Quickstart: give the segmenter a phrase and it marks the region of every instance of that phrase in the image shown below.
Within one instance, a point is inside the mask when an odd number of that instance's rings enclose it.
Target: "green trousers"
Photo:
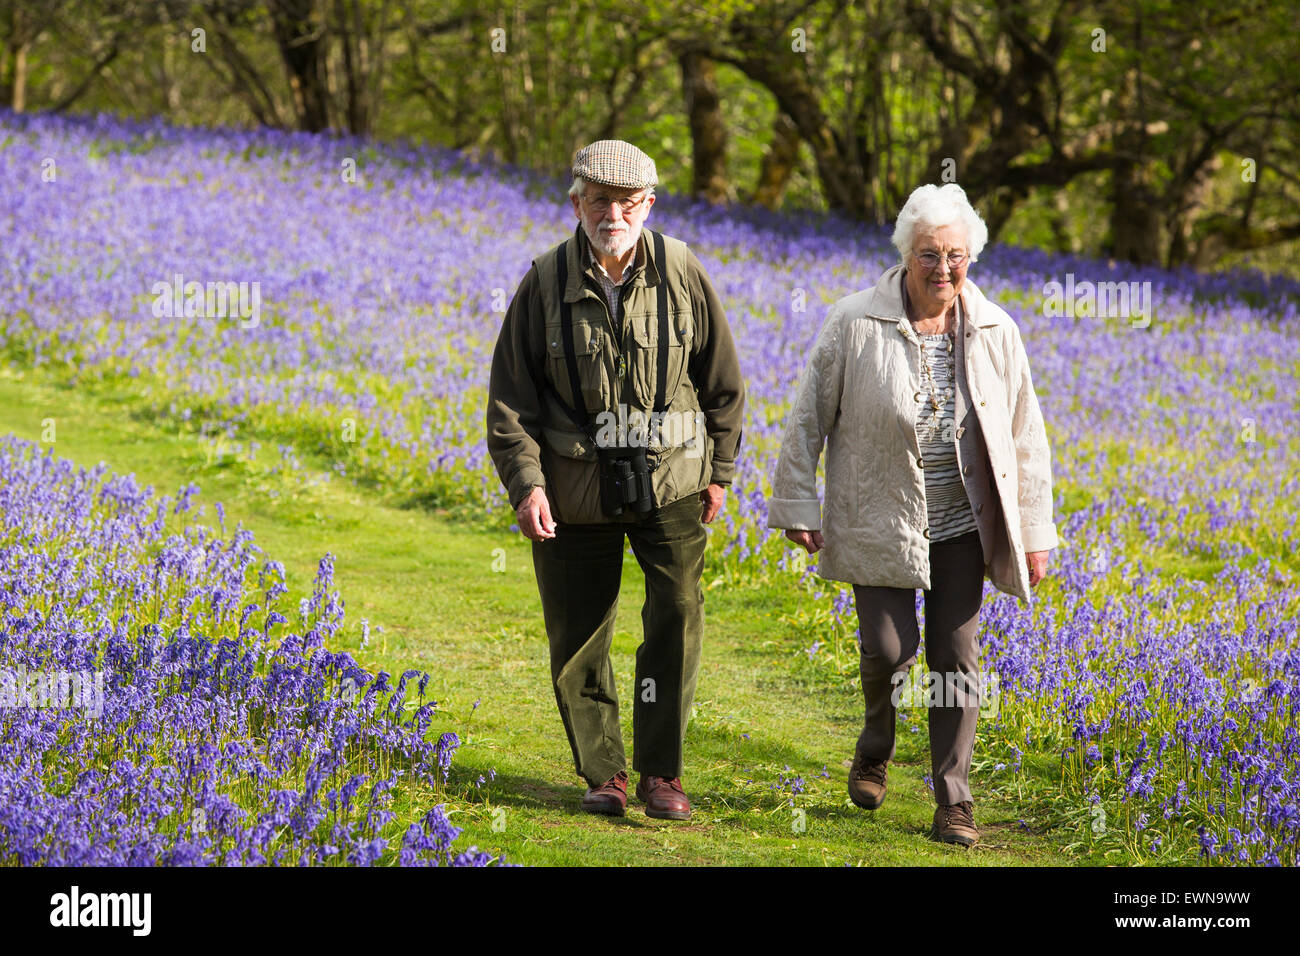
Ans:
[[[703,632],[703,591],[700,585],[707,539],[698,496],[688,496],[634,520],[597,524],[557,524],[555,538],[533,543],[533,557],[549,642],[552,680],[560,713],[573,753],[577,773],[596,788],[627,767],[619,717],[619,703],[609,651],[613,635],[626,537],[644,573],[643,643],[637,648],[633,713],[633,767],[639,773],[673,778],[681,776],[683,743],[695,690]]]

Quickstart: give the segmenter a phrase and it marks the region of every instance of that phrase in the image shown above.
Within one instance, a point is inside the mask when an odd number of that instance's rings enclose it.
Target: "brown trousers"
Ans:
[[[979,712],[979,695],[965,692],[979,681],[977,632],[983,592],[984,559],[977,530],[954,538],[930,543],[931,589],[924,591],[926,654],[929,672],[940,676],[933,695],[922,698],[922,706],[929,700],[928,724],[935,798],[940,805],[972,800],[968,779]],[[854,585],[861,643],[860,672],[865,701],[865,722],[857,750],[875,759],[893,759],[895,751],[896,700],[905,701],[906,685],[901,681],[915,663],[920,640],[915,589]]]

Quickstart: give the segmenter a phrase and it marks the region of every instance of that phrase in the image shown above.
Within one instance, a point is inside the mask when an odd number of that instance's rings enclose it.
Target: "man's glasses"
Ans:
[[[593,198],[587,197],[584,193],[584,197],[593,210],[603,215],[608,212],[611,206],[616,202],[624,214],[630,214],[643,204],[648,194],[644,194],[634,197],[629,197],[613,200],[605,196],[600,196]]]
[[[926,252],[914,255],[917,260],[926,270],[932,270],[937,267],[942,258],[939,254],[932,252]],[[968,257],[966,253],[950,253],[947,257],[947,263],[951,270],[955,271],[961,268],[967,261]]]

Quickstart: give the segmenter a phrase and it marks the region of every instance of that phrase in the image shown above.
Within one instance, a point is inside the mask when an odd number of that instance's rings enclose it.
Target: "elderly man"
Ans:
[[[645,575],[644,637],[636,656],[632,763],[640,778],[636,793],[651,818],[689,820],[690,804],[681,784],[684,736],[695,688],[702,638],[704,528],[722,509],[741,439],[744,387],[733,342],[720,302],[699,261],[683,242],[642,228],[655,199],[656,170],[652,159],[630,143],[605,139],[584,147],[575,157],[570,198],[579,224],[573,236],[535,259],[506,313],[493,357],[487,415],[487,446],[532,550],[550,651],[552,682],[578,773],[589,785],[580,807],[588,812],[622,816],[626,810],[628,777],[610,654],[626,537]]]

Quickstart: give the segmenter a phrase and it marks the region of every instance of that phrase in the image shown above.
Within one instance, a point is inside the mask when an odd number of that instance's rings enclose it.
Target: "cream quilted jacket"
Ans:
[[[930,589],[929,547],[924,477],[915,429],[916,393],[920,386],[919,350],[903,333],[911,329],[902,304],[902,265],[889,269],[875,286],[835,302],[815,343],[788,418],[769,505],[769,528],[822,531],[826,547],[818,553],[818,574],[825,579],[863,585]],[[968,279],[962,287],[957,331],[955,419],[958,462],[979,529],[988,578],[1001,590],[1030,601],[1026,554],[1060,546],[1053,518],[1049,447],[1023,344],[1017,325]],[[824,521],[815,476],[824,443],[826,448]]]

